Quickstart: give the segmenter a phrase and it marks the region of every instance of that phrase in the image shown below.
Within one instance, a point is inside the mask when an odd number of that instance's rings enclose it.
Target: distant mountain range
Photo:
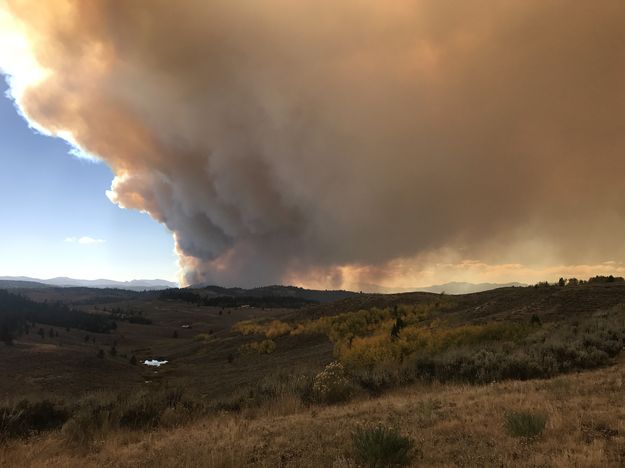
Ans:
[[[410,288],[391,288],[373,284],[361,284],[357,289],[366,293],[393,294],[413,292],[422,292],[454,294],[465,294],[479,292],[506,287],[522,287],[527,285],[519,282],[503,283],[484,283],[454,282],[450,282],[442,284],[429,286]]]
[[[414,289],[413,291],[424,292],[454,294],[465,294],[485,291],[505,287],[523,287],[528,285],[517,282],[505,283],[501,284],[497,283],[479,283],[477,284],[465,282],[450,282],[439,285],[434,285],[427,287]]]
[[[161,279],[147,280],[143,279],[128,281],[119,281],[104,279],[90,280],[76,279],[65,277],[58,277],[50,279],[42,279],[20,276],[0,276],[0,288],[28,288],[53,287],[68,287],[113,288],[133,291],[160,290],[179,287],[176,283]],[[343,290],[311,290],[298,287],[275,285],[249,289],[237,288],[226,288],[213,285],[198,284],[188,287],[199,292],[202,296],[209,297],[227,296],[232,297],[289,297],[320,302],[326,302],[346,298],[356,293]],[[367,284],[357,288],[363,292],[372,293],[391,294],[409,292],[422,292],[456,294],[464,294],[514,286],[521,287],[526,284],[515,282],[502,284],[496,283],[486,283],[451,282],[443,284],[425,287],[396,289]]]
[[[26,288],[47,287],[51,286],[56,287],[69,287],[112,288],[123,289],[135,291],[154,290],[158,290],[179,287],[176,283],[160,279],[148,280],[143,279],[127,281],[117,281],[105,279],[89,280],[76,279],[64,277],[58,277],[50,279],[40,279],[20,276],[16,277],[10,276],[0,276],[0,287],[11,288]]]
[[[227,288],[205,284],[190,285],[188,289],[195,289],[202,292],[206,296],[288,296],[325,302],[325,300],[318,300],[322,297],[327,298],[332,297],[333,301],[354,295],[356,292],[341,290],[311,290],[298,287],[274,285],[250,289],[236,288]],[[486,283],[450,282],[444,284],[415,288],[388,288],[377,285],[364,284],[356,290],[366,293],[393,294],[412,292],[422,292],[454,294],[465,294],[484,291],[506,287],[522,287],[527,285],[519,282],[503,283]]]

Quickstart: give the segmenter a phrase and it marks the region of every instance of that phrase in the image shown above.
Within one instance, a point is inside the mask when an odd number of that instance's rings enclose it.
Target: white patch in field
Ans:
[[[167,360],[161,361],[154,359],[152,360],[146,360],[144,361],[144,365],[156,367],[160,367],[162,365],[168,363],[168,361]]]

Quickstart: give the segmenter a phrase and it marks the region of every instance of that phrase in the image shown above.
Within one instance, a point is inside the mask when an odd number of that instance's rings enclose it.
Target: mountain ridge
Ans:
[[[23,287],[27,288],[36,287],[88,287],[98,289],[112,288],[121,289],[125,289],[133,291],[154,290],[173,288],[178,287],[177,283],[160,279],[138,279],[127,281],[120,281],[105,279],[88,280],[65,277],[56,277],[48,279],[42,279],[24,276],[0,276],[0,280],[6,287],[17,288]]]
[[[312,289],[289,285],[269,285],[252,288],[226,287],[205,283],[201,283],[188,286],[187,289],[202,291],[210,295],[240,295],[252,293],[254,296],[266,294],[270,295],[305,296],[321,293],[325,296],[332,295],[341,298],[361,292],[383,294],[394,294],[412,292],[422,292],[456,294],[465,294],[507,287],[522,287],[527,285],[519,282],[499,283],[448,282],[442,284],[412,288],[389,288],[372,284],[363,284],[354,291],[338,289]],[[126,281],[119,281],[102,278],[92,280],[88,280],[65,277],[56,277],[48,279],[42,279],[25,276],[0,276],[0,287],[11,288],[62,287],[87,287],[99,289],[111,288],[135,291],[171,289],[179,287],[177,283],[161,279],[137,279]]]

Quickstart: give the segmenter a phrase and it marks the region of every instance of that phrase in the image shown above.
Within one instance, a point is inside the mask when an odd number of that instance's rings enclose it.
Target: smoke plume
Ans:
[[[625,1],[573,2],[562,0],[453,1],[449,0],[299,0],[127,0],[0,0],[0,67],[9,77],[13,95],[22,112],[37,129],[61,137],[109,164],[116,175],[108,197],[122,207],[145,211],[173,231],[184,283],[206,282],[249,286],[281,282],[342,286],[360,282],[388,282],[393,274],[415,278],[442,265],[459,265],[471,258],[492,265],[587,265],[625,260],[625,182]]]

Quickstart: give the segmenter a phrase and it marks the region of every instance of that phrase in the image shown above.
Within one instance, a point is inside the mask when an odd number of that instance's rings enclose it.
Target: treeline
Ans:
[[[228,296],[206,297],[186,289],[180,289],[172,288],[160,292],[159,299],[170,300],[178,300],[203,306],[207,306],[229,308],[235,308],[248,306],[258,308],[299,308],[311,305],[317,304],[316,301],[294,297],[286,296]]]
[[[611,275],[605,276],[598,275],[587,279],[589,280],[578,279],[574,277],[566,279],[562,277],[554,284],[546,281],[540,282],[534,285],[534,288],[559,286],[560,287],[574,287],[588,284],[593,285],[600,284],[621,283],[619,284],[625,283],[625,278]]]
[[[153,323],[151,319],[146,318],[141,310],[135,310],[129,309],[125,310],[121,308],[117,307],[110,310],[109,313],[111,318],[118,321],[125,321],[129,323],[136,324],[140,324],[149,325]],[[102,310],[107,311],[107,309],[105,308]]]
[[[256,297],[250,296],[236,297],[221,296],[223,297],[205,298],[202,305],[227,308],[234,307],[241,307],[248,306],[258,308],[299,308],[315,304],[315,301],[308,300],[292,297],[267,297],[269,296]]]
[[[116,328],[116,323],[107,317],[87,313],[73,309],[59,302],[55,303],[40,303],[32,301],[22,296],[10,293],[4,290],[0,290],[0,339],[6,343],[10,343],[15,335],[26,333],[31,324],[36,323],[67,328],[74,328],[97,333],[106,333]]]
[[[186,289],[171,288],[163,290],[159,294],[159,299],[168,300],[178,300],[191,303],[200,304],[203,298],[203,297],[198,294]]]

